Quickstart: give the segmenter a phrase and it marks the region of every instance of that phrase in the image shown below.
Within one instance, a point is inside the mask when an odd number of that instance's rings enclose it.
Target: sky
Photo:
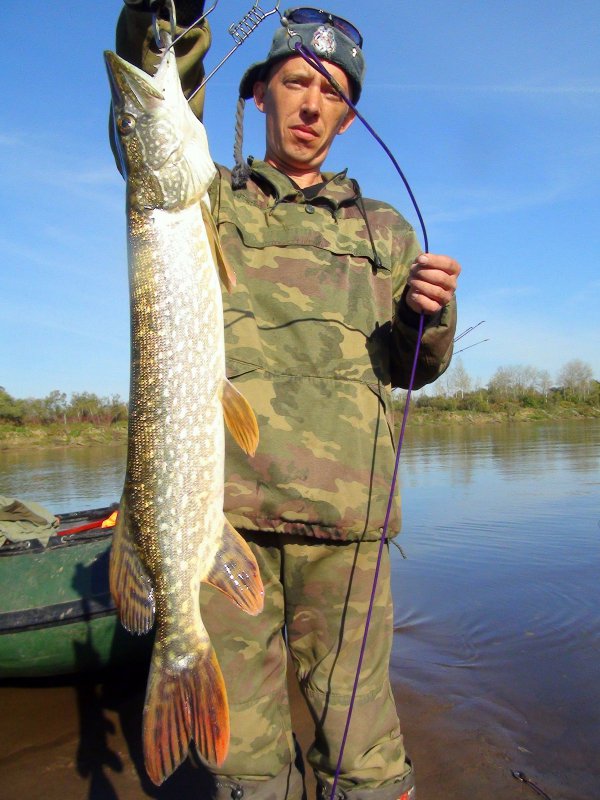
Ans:
[[[485,321],[460,342],[462,364],[476,385],[485,385],[499,367],[528,365],[555,375],[566,362],[576,358],[587,362],[600,380],[600,4],[597,0],[472,0],[421,0],[417,3],[330,0],[328,10],[352,20],[364,35],[367,76],[359,109],[396,156],[412,187],[425,220],[431,252],[450,254],[461,263],[458,333]],[[109,89],[101,53],[112,47],[120,0],[87,3],[59,0],[52,4],[12,3],[3,41],[2,114],[0,118],[0,384],[14,398],[43,397],[55,390],[127,397],[129,380],[129,327],[124,190],[107,142]],[[231,165],[238,80],[247,66],[265,56],[279,18],[269,16],[208,83],[205,121],[215,162]],[[390,202],[418,228],[418,221],[404,187],[381,149],[357,121],[334,145],[325,167],[333,171],[347,167],[366,195]],[[226,29],[249,11],[250,0],[220,1],[212,15],[213,45],[206,66],[215,66],[234,44]],[[264,156],[264,118],[252,107],[246,111],[245,154]],[[275,2],[262,0],[261,9],[271,10]]]

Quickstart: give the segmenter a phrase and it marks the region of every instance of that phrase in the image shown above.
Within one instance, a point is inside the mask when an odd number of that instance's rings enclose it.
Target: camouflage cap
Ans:
[[[241,80],[239,93],[242,98],[247,99],[253,96],[254,83],[264,79],[272,65],[281,60],[295,55],[294,45],[297,40],[295,36],[290,36],[290,31],[299,36],[303,45],[318,57],[339,66],[348,76],[352,89],[352,101],[357,102],[360,97],[365,70],[365,62],[361,48],[340,30],[327,22],[307,23],[287,23],[286,17],[293,11],[289,9],[283,13],[283,23],[275,32],[270,50],[265,60],[254,64],[248,68]]]

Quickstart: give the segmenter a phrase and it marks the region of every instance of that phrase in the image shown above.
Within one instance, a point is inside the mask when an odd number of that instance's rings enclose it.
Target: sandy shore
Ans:
[[[122,678],[113,674],[77,682],[69,681],[14,683],[0,685],[0,706],[2,710],[0,729],[0,800],[131,800],[150,797],[168,800],[197,800],[206,797],[206,788],[199,770],[186,763],[160,788],[154,787],[145,775],[141,759],[140,734],[145,675],[137,671]],[[479,731],[460,726],[444,704],[434,698],[411,693],[407,688],[395,687],[407,745],[417,769],[419,800],[492,800],[496,798],[531,798],[536,796],[530,787],[514,780],[508,757],[491,738]],[[311,740],[311,724],[297,689],[291,687],[297,732],[303,747]],[[314,800],[314,784],[311,780],[309,800]]]

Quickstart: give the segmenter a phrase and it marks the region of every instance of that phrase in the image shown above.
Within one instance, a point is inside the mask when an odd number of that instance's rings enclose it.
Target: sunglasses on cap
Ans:
[[[338,16],[320,9],[304,7],[289,10],[285,15],[285,19],[290,22],[298,24],[309,23],[321,23],[328,24],[339,30],[343,33],[355,44],[361,49],[363,45],[363,40],[362,36],[358,30],[353,24]]]

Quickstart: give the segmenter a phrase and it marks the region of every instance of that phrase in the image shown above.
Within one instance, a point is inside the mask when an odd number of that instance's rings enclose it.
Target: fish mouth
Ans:
[[[142,111],[153,105],[164,100],[164,95],[154,84],[149,76],[141,70],[126,61],[112,51],[105,51],[104,57],[109,79],[114,107],[122,106],[127,99]]]

